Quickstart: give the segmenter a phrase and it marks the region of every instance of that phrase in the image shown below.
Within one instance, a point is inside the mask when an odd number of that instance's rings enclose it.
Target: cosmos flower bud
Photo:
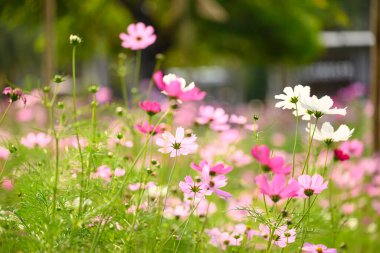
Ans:
[[[76,35],[70,35],[69,39],[70,43],[71,44],[75,46],[80,44],[82,43],[82,39],[78,36]]]

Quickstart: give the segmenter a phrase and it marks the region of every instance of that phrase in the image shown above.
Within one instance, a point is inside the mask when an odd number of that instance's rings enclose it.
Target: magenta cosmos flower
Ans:
[[[183,101],[195,101],[202,100],[206,96],[206,92],[202,91],[198,89],[193,82],[187,85],[184,79],[173,74],[169,74],[164,76],[163,75],[162,71],[157,71],[159,72],[154,73],[153,78],[157,86],[162,92],[164,94],[171,98],[176,99]]]
[[[224,131],[229,129],[230,127],[228,124],[229,117],[222,108],[215,108],[211,106],[200,106],[199,111],[199,116],[196,120],[197,123],[201,125],[209,125],[212,130],[219,131]]]
[[[144,134],[148,134],[156,135],[156,134],[164,132],[164,127],[160,125],[156,126],[148,123],[149,122],[145,122],[141,123],[137,123],[135,126],[137,130]]]
[[[170,157],[174,157],[182,155],[186,155],[190,154],[195,153],[198,147],[198,146],[195,141],[196,141],[197,137],[193,134],[192,133],[190,137],[186,137],[185,134],[184,128],[180,127],[179,126],[176,130],[176,135],[174,136],[169,132],[164,132],[161,136],[161,138],[157,138],[156,140],[156,144],[161,147],[158,151],[162,153],[170,153]]]
[[[289,174],[291,171],[291,166],[287,166],[285,165],[285,161],[283,157],[277,156],[271,158],[270,155],[270,151],[268,147],[264,145],[258,146],[260,145],[255,145],[253,149],[251,151],[252,156],[262,165],[263,165],[263,170],[266,172],[272,171],[276,174]]]
[[[145,101],[141,102],[142,101],[138,102],[139,107],[145,111],[149,116],[153,116],[158,113],[161,112],[161,106],[158,102],[150,101]]]
[[[154,33],[154,28],[151,26],[147,26],[141,22],[134,24],[130,24],[127,28],[127,34],[125,33],[120,33],[119,37],[122,41],[122,47],[127,48],[133,50],[139,50],[144,49],[153,44],[156,40],[156,36]]]
[[[201,180],[206,186],[208,190],[205,195],[210,195],[213,193],[222,198],[225,199],[232,197],[233,196],[229,193],[219,189],[227,185],[227,178],[223,175],[211,176],[210,173],[210,168],[208,165],[204,165],[202,171],[202,176]]]
[[[291,178],[287,185],[285,176],[282,174],[275,174],[273,177],[272,182],[268,181],[268,176],[264,174],[263,174],[256,177],[256,183],[259,187],[262,194],[269,196],[272,200],[275,203],[282,199],[293,197],[297,196],[297,192],[300,188],[300,186],[296,180],[292,179]]]
[[[327,189],[328,185],[327,181],[323,182],[323,177],[317,174],[312,176],[308,175],[302,175],[298,177],[298,182],[301,187],[299,190],[298,195],[301,197],[305,198],[310,197],[315,194],[316,195],[320,194],[323,190]]]
[[[195,198],[199,199],[203,198],[207,190],[207,186],[202,182],[194,181],[190,176],[186,176],[184,180],[185,181],[180,181],[179,186],[187,198],[195,199]]]
[[[52,140],[51,136],[41,132],[40,132],[36,134],[34,133],[30,133],[26,136],[22,138],[21,139],[21,144],[29,148],[39,147],[43,148],[47,146],[51,141]]]
[[[337,251],[336,249],[332,248],[328,249],[325,245],[321,244],[313,245],[315,244],[305,243],[302,248],[302,252],[305,253],[336,253]]]
[[[221,162],[217,163],[213,165],[209,165],[207,161],[206,160],[202,160],[198,166],[196,163],[192,162],[191,164],[191,168],[200,172],[202,172],[204,166],[209,166],[210,170],[210,175],[222,174],[226,174],[233,170],[231,166],[228,166]]]

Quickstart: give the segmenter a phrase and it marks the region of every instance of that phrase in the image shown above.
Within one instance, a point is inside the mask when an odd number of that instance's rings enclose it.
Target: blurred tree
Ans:
[[[182,66],[208,64],[260,63],[302,64],[315,58],[322,49],[318,37],[318,31],[327,24],[331,27],[335,24],[344,25],[347,20],[339,7],[338,0],[313,0],[309,1],[299,0],[242,0],[238,1],[222,0],[158,0],[154,1],[134,0],[93,0],[89,1],[55,0],[56,7],[55,18],[55,43],[51,43],[55,49],[57,66],[67,66],[70,62],[68,36],[73,33],[81,35],[85,42],[78,55],[78,59],[89,59],[95,54],[115,58],[116,54],[122,50],[118,36],[131,21],[140,21],[154,26],[158,35],[157,43],[144,52],[145,62],[151,62],[157,52],[167,53],[167,65]],[[34,67],[42,65],[40,55],[48,44],[44,31],[44,1],[26,0],[3,1],[0,4],[0,35],[8,39],[0,41],[0,53],[2,57],[0,68],[3,73],[11,73],[15,67],[30,66]]]

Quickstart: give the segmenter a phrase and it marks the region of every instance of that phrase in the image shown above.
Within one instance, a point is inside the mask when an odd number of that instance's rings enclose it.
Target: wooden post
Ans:
[[[380,152],[380,15],[380,7],[379,0],[371,0],[371,29],[374,35],[375,42],[371,49],[371,97],[374,107],[374,111],[372,127],[373,137],[373,152]]]

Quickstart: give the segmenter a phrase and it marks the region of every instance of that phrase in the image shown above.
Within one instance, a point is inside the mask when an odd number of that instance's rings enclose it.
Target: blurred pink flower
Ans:
[[[164,94],[171,98],[176,99],[183,101],[195,101],[202,100],[206,96],[206,92],[202,91],[198,89],[193,82],[186,86],[186,81],[182,78],[175,76],[177,75],[171,74],[163,76],[163,72],[159,71],[153,74],[153,78],[157,86],[162,92]]]
[[[162,153],[170,153],[170,157],[174,157],[182,155],[188,155],[196,152],[198,146],[195,142],[197,138],[193,133],[190,137],[186,137],[185,134],[184,128],[180,127],[179,126],[176,130],[176,135],[174,136],[169,132],[164,132],[161,136],[161,138],[157,138],[156,140],[156,144],[161,147],[158,151]]]
[[[196,215],[200,217],[205,217],[210,215],[216,212],[217,208],[215,204],[213,202],[209,202],[205,199],[202,199],[197,205],[197,207],[195,211]]]
[[[291,166],[285,166],[285,159],[279,156],[276,156],[272,158],[270,156],[270,151],[268,147],[264,145],[258,146],[260,145],[255,145],[251,152],[252,155],[263,167],[264,172],[268,172],[271,171],[277,174],[289,174],[291,171]]]
[[[239,149],[232,153],[228,158],[228,160],[235,164],[236,166],[241,167],[250,164],[252,161],[252,157],[246,154],[241,150]]]
[[[209,166],[210,170],[210,173],[215,175],[216,174],[226,174],[233,170],[231,166],[227,166],[221,162],[217,163],[213,165],[209,165],[207,161],[206,160],[202,160],[198,166],[196,163],[192,162],[191,164],[191,168],[200,172],[202,172],[204,166]]]
[[[43,148],[47,146],[51,141],[52,140],[51,136],[48,135],[42,132],[38,132],[40,133],[30,133],[25,137],[21,138],[21,144],[29,148],[39,147]]]
[[[298,195],[299,196],[303,198],[307,198],[310,197],[315,194],[316,195],[320,194],[323,190],[327,189],[328,185],[328,181],[323,182],[323,177],[317,174],[316,174],[312,176],[308,175],[302,175],[298,177],[298,182],[301,187],[299,190]]]
[[[233,124],[241,125],[245,125],[247,122],[247,118],[244,116],[243,116],[232,114],[230,117],[230,118],[229,122]]]
[[[155,129],[155,125],[148,125],[150,124],[146,121],[142,123],[137,123],[135,126],[137,130],[144,134],[151,134],[155,135],[159,133],[163,133],[164,131],[164,125],[158,125]]]
[[[276,147],[280,147],[284,145],[286,141],[286,136],[284,134],[277,132],[275,133],[273,133],[271,139],[272,144]]]
[[[363,153],[364,149],[364,145],[360,140],[354,139],[355,140],[347,141],[343,142],[340,146],[340,150],[342,150],[342,151],[350,156],[357,157],[361,157]]]
[[[6,178],[4,178],[2,184],[3,189],[7,190],[8,191],[12,190],[14,186],[13,185],[12,181],[10,179]]]
[[[263,174],[256,177],[256,183],[259,187],[261,193],[270,197],[272,201],[276,203],[277,202],[281,199],[289,198],[297,196],[297,193],[300,188],[300,186],[296,180],[292,179],[291,178],[287,185],[285,176],[282,174],[275,174],[273,177],[272,182],[268,181],[268,176],[264,174]]]
[[[108,87],[102,86],[104,87],[100,87],[98,91],[96,92],[95,97],[96,101],[100,104],[104,104],[110,102],[112,99],[112,90]]]
[[[10,155],[10,151],[6,148],[0,146],[0,159],[4,160],[8,159],[9,155]]]
[[[96,172],[95,173],[91,173],[91,178],[100,178],[107,182],[110,182],[112,177],[112,173],[111,168],[106,165],[103,165],[98,167]]]
[[[156,36],[154,33],[154,28],[151,26],[147,26],[143,23],[139,22],[135,24],[130,24],[127,28],[127,30],[128,34],[124,33],[120,33],[119,37],[122,41],[122,47],[127,48],[133,50],[139,50],[144,49],[153,44],[156,40]]]
[[[328,249],[325,245],[319,244],[316,245],[308,243],[305,243],[302,248],[302,252],[305,253],[336,253],[337,251],[336,249],[332,248]]]
[[[149,116],[152,116],[160,112],[161,112],[161,107],[160,103],[152,101],[142,101],[144,102],[139,101],[138,103],[139,107],[145,111]]]
[[[197,123],[201,125],[206,125],[208,124],[212,130],[219,131],[224,131],[229,129],[228,121],[229,117],[222,108],[215,108],[211,106],[201,106],[199,109],[199,115],[200,115],[196,120]]]
[[[114,172],[114,175],[117,177],[121,177],[125,175],[125,169],[120,168],[116,168]]]

